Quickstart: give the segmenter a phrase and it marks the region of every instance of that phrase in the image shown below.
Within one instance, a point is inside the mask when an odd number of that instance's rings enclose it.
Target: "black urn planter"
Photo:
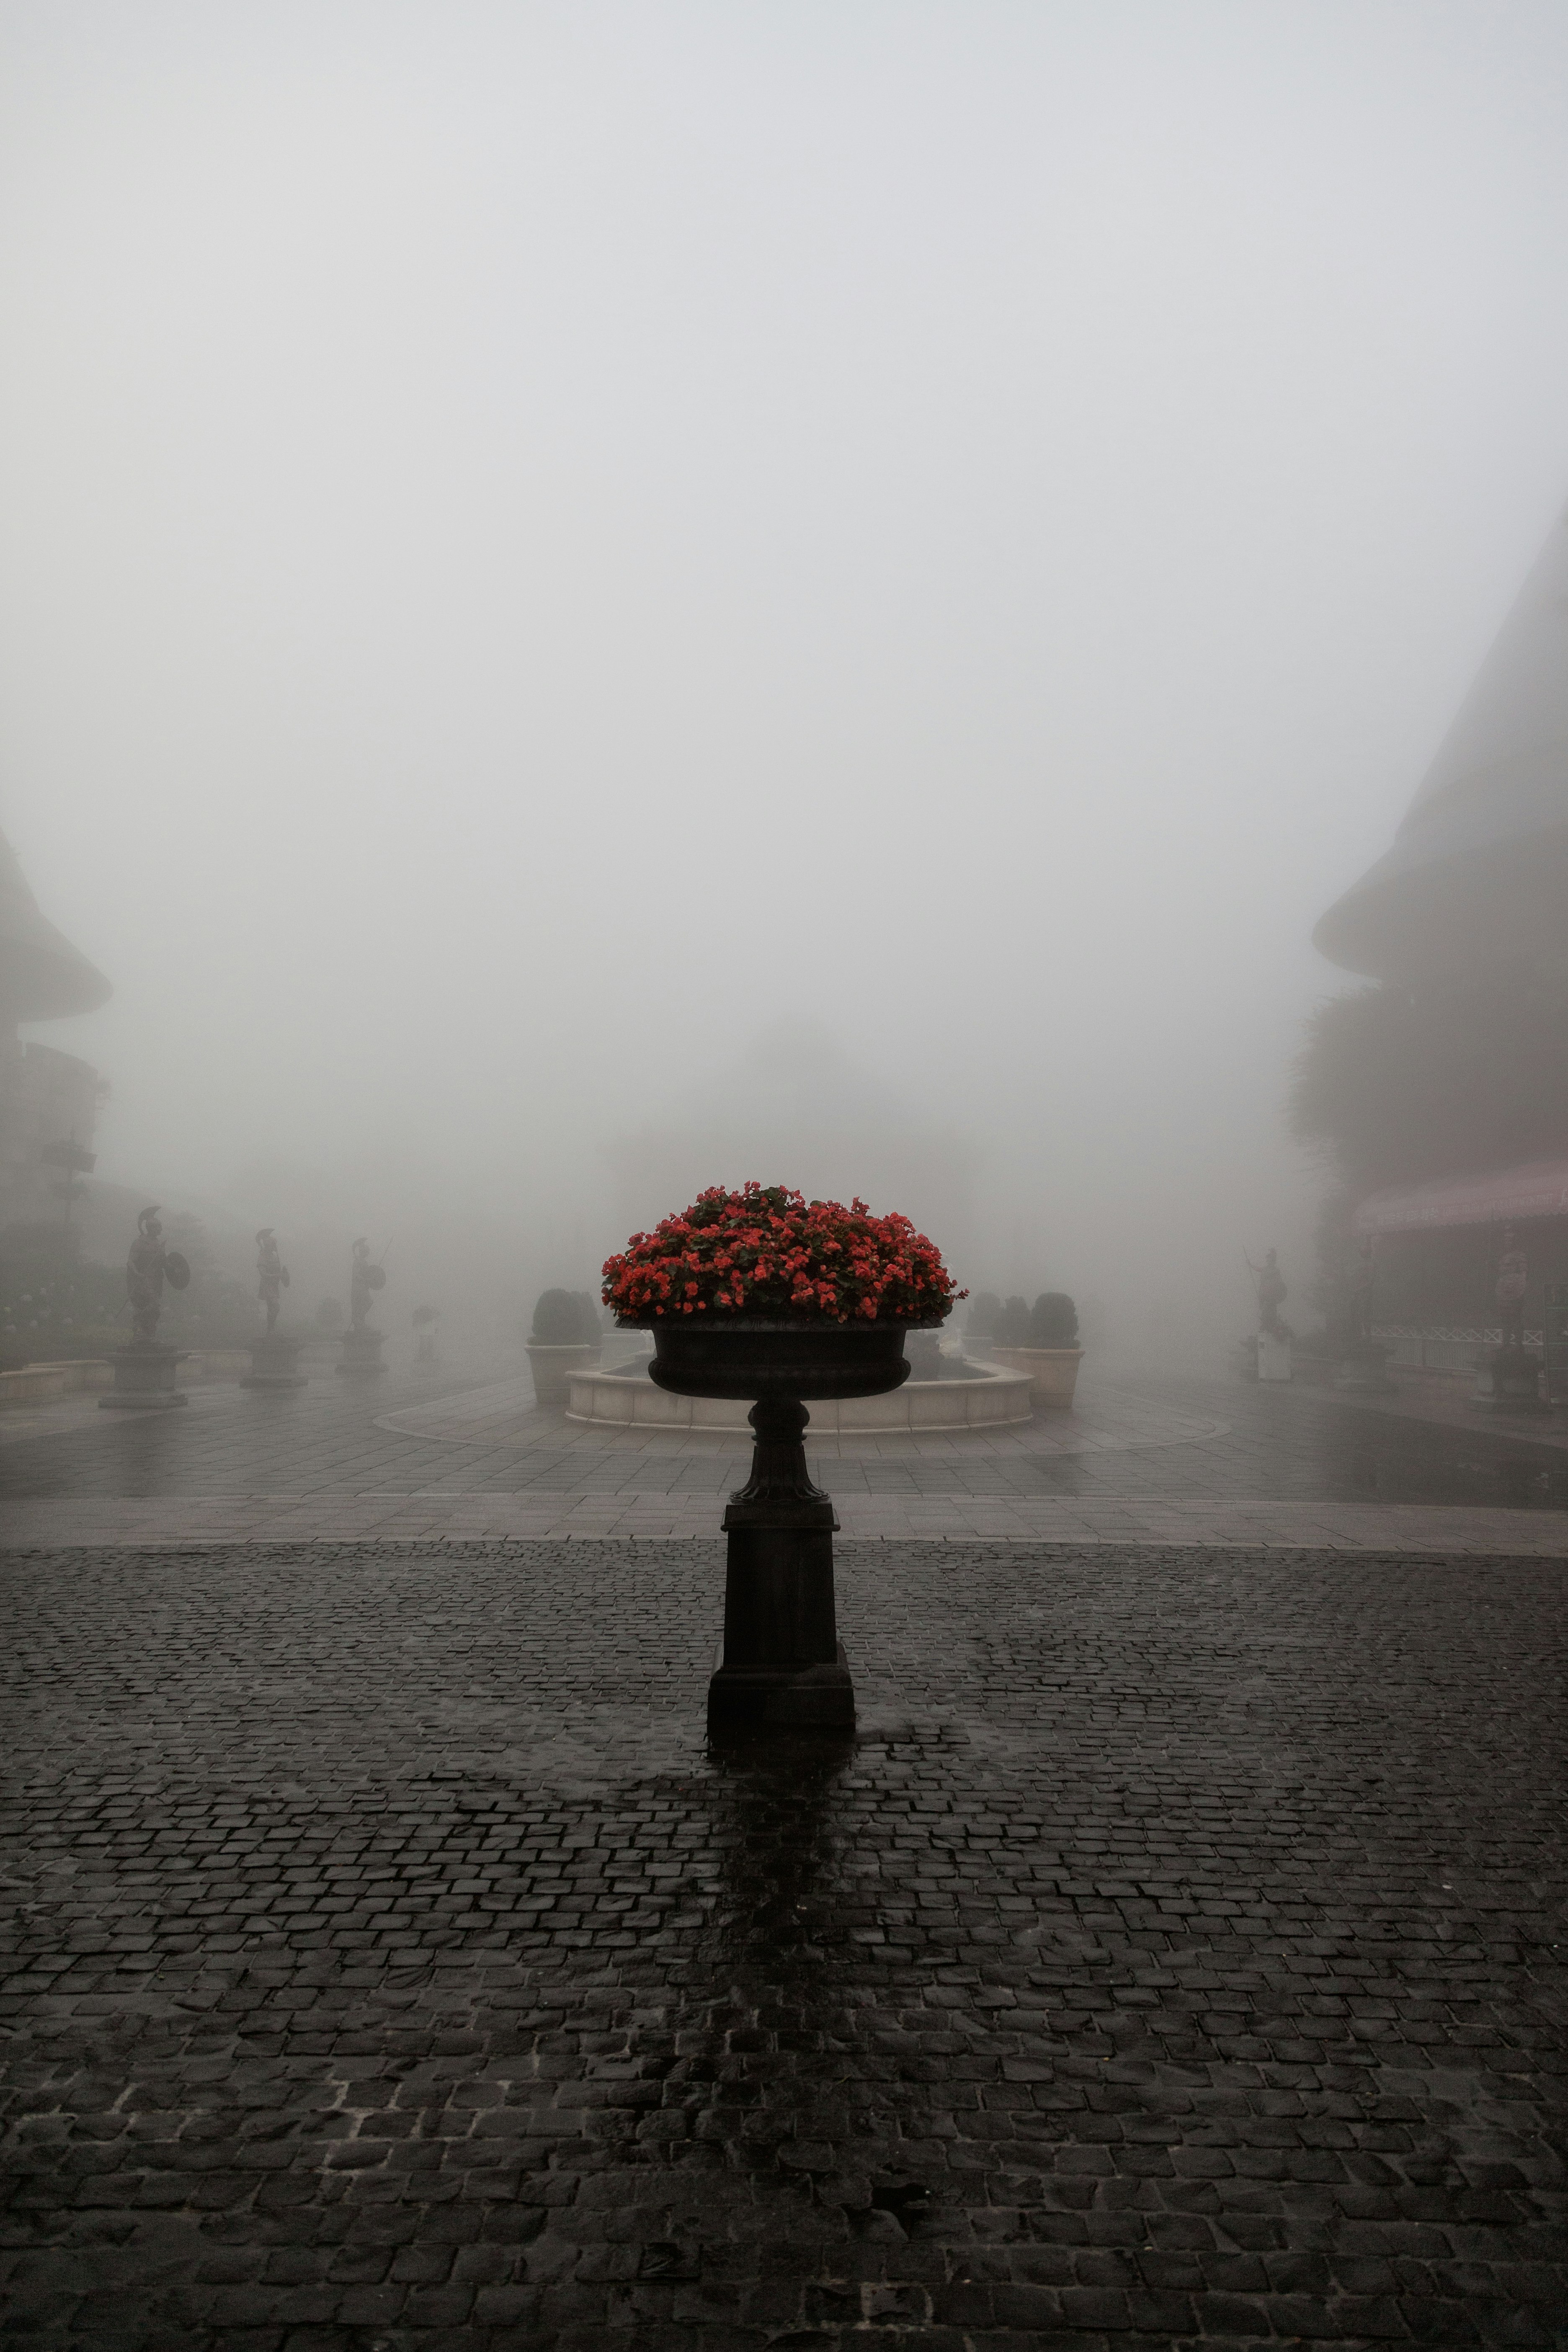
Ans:
[[[802,1318],[703,1316],[624,1325],[651,1329],[654,1338],[653,1382],[675,1394],[756,1399],[749,1417],[755,1439],[751,1478],[730,1496],[722,1523],[728,1540],[723,1646],[709,1690],[709,1729],[794,1729],[852,1734],[856,1724],[853,1685],[836,1624],[832,1539],[839,1525],[830,1498],[808,1476],[802,1441],[809,1418],[804,1400],[866,1396],[892,1391],[910,1376],[903,1351],[908,1322],[823,1323]]]

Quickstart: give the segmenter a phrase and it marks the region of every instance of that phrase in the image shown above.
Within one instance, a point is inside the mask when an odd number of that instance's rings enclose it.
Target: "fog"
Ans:
[[[1286,1139],[1282,1102],[1303,1016],[1338,977],[1310,949],[1313,920],[1386,845],[1568,486],[1568,16],[1547,5],[139,5],[6,9],[0,112],[3,823],[45,911],[115,983],[102,1012],[30,1031],[105,1073],[99,1175],[241,1235],[269,1222],[321,1287],[356,1233],[391,1245],[399,1313],[428,1291],[455,1318],[505,1314],[540,1282],[590,1285],[605,1252],[708,1180],[796,1181],[923,1217],[970,1284],[1092,1300],[1108,1353],[1215,1344],[1251,1317],[1242,1252],[1277,1244],[1300,1297],[1321,1176]]]

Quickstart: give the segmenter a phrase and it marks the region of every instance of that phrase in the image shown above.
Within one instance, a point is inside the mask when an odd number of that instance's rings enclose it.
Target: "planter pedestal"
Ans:
[[[188,1397],[175,1387],[176,1369],[184,1352],[172,1345],[143,1339],[109,1352],[114,1373],[114,1390],[99,1397],[100,1410],[160,1411],[186,1406]]]
[[[782,1730],[850,1735],[856,1727],[853,1685],[835,1622],[832,1542],[838,1524],[830,1498],[809,1480],[802,1441],[809,1419],[803,1398],[842,1400],[891,1392],[908,1379],[903,1323],[826,1324],[796,1318],[721,1318],[650,1322],[656,1351],[648,1373],[655,1386],[679,1397],[756,1399],[747,1417],[755,1437],[751,1478],[731,1496],[723,1521],[728,1548],[723,1648],[710,1684],[709,1732]]]
[[[292,1390],[307,1385],[306,1378],[298,1371],[298,1359],[303,1340],[273,1333],[259,1337],[250,1343],[251,1370],[238,1383],[243,1388],[258,1390]]]
[[[990,1352],[996,1362],[1030,1376],[1032,1401],[1037,1409],[1071,1411],[1083,1349],[1076,1345],[1070,1347],[1046,1349],[1027,1347],[994,1346]]]
[[[525,1344],[538,1406],[542,1411],[564,1413],[568,1404],[571,1374],[598,1366],[601,1348],[595,1343],[549,1344],[530,1339]]]
[[[751,1480],[731,1496],[722,1521],[728,1546],[723,1647],[709,1687],[709,1729],[783,1728],[852,1733],[855,1727],[854,1690],[843,1647],[837,1637],[832,1538],[839,1525],[831,1499],[808,1479],[802,1440],[809,1414],[798,1400],[769,1397],[753,1406],[748,1417],[756,1437]]]
[[[362,1380],[380,1377],[385,1369],[381,1360],[384,1333],[366,1327],[357,1330],[351,1329],[342,1337],[342,1356],[335,1370],[340,1376]]]

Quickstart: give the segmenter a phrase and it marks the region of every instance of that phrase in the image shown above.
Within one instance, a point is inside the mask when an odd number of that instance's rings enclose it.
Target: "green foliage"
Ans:
[[[1008,1297],[996,1318],[993,1336],[997,1344],[1013,1348],[1022,1348],[1029,1345],[1029,1311],[1026,1301],[1021,1296],[1014,1295]]]
[[[984,1290],[975,1294],[970,1303],[965,1327],[968,1335],[976,1339],[991,1339],[995,1337],[997,1319],[1003,1312],[1003,1302],[996,1294]]]
[[[95,1354],[130,1336],[122,1270],[79,1258],[71,1234],[52,1221],[12,1225],[0,1243],[0,1358],[7,1366]]]
[[[1038,1296],[1029,1316],[1027,1346],[1041,1349],[1074,1348],[1079,1344],[1079,1319],[1074,1300],[1066,1294],[1047,1293]]]
[[[534,1309],[531,1339],[534,1345],[553,1346],[597,1345],[602,1335],[597,1313],[590,1294],[550,1287],[542,1294]]]
[[[1343,1181],[1356,1192],[1552,1154],[1568,1142],[1568,972],[1519,964],[1499,967],[1479,978],[1434,982],[1418,988],[1379,984],[1329,1001],[1313,1014],[1295,1071],[1290,1109],[1293,1132],[1330,1158]]]

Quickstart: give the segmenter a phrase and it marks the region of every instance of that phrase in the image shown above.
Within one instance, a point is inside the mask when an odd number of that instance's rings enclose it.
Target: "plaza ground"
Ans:
[[[4,2303],[8,2341],[47,2347],[721,2352],[727,2346],[965,2347],[1566,2343],[1563,1518],[1552,1444],[1404,1423],[1310,1395],[1191,1386],[1089,1390],[1080,1425],[978,1441],[842,1443],[816,1463],[841,1507],[840,1612],[862,1710],[854,1745],[706,1748],[701,1712],[721,1607],[717,1501],[741,1468],[732,1443],[608,1439],[529,1413],[493,1366],[483,1379],[279,1399],[197,1391],[186,1414],[131,1427],[77,1402],[0,1431],[9,1747]]]

